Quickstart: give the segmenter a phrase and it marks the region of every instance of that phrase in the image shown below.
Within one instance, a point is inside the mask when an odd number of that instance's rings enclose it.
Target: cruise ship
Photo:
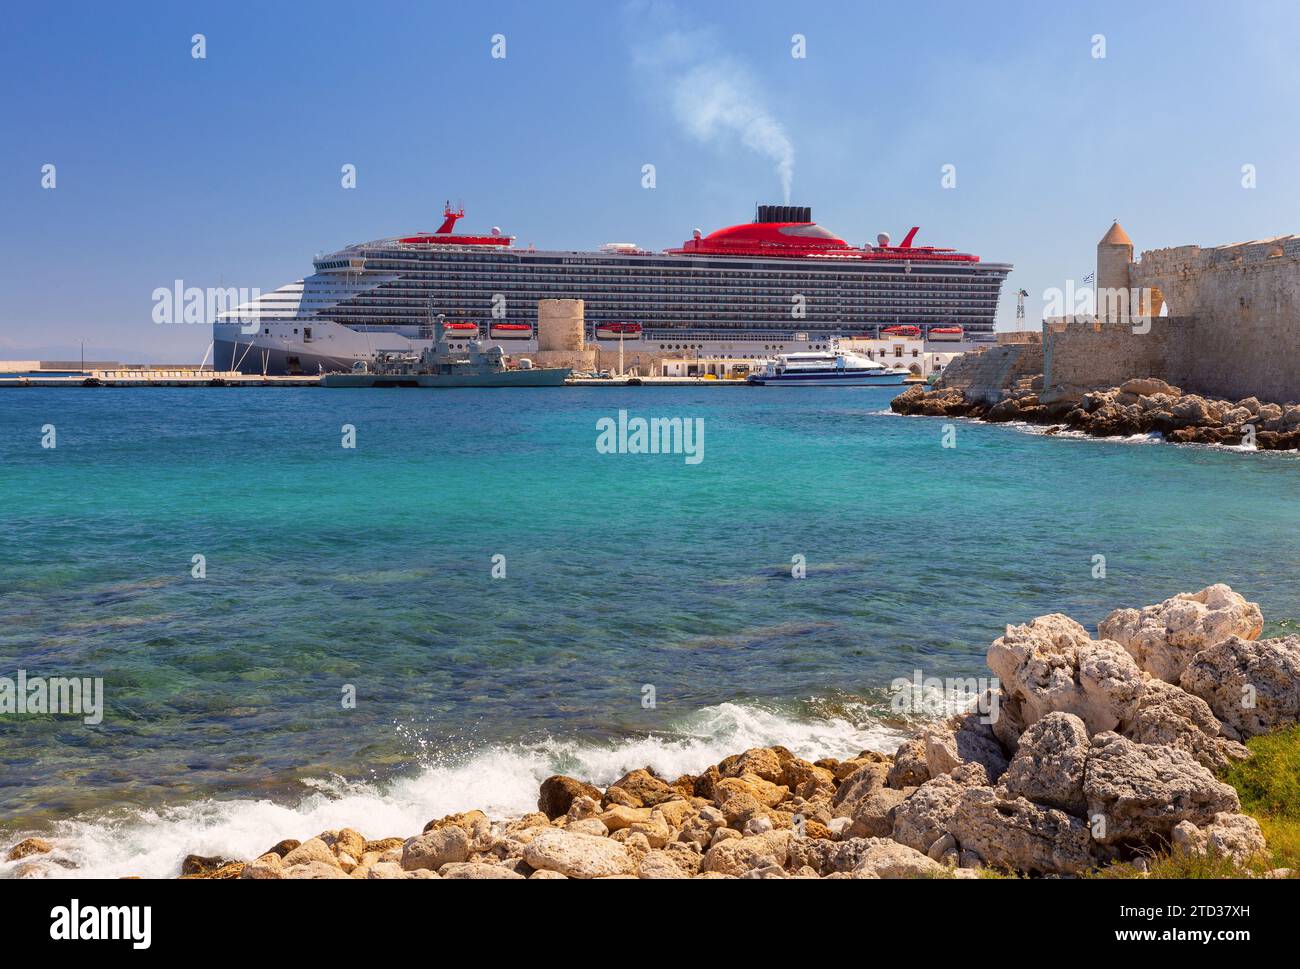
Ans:
[[[465,210],[447,205],[439,229],[352,245],[315,258],[312,274],[223,313],[214,323],[213,352],[215,369],[270,374],[307,374],[346,371],[382,352],[421,354],[431,343],[434,316],[443,316],[451,339],[499,341],[512,354],[536,350],[537,301],[544,298],[584,299],[588,341],[600,348],[632,355],[639,351],[767,359],[782,353],[823,351],[836,339],[885,339],[901,333],[936,343],[946,353],[991,341],[1001,285],[1013,266],[955,250],[916,244],[916,226],[897,245],[883,232],[874,243],[855,247],[814,221],[808,206],[758,205],[755,220],[705,233],[697,228],[683,245],[656,253],[631,243],[608,243],[595,252],[521,248],[498,228],[477,235],[457,231]]]

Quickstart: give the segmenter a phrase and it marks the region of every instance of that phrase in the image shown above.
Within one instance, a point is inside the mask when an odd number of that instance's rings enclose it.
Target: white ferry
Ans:
[[[883,363],[833,346],[829,350],[785,354],[770,362],[760,371],[749,376],[747,382],[758,385],[823,386],[827,385],[848,386],[889,386],[902,385],[911,374],[908,369],[887,367]]]

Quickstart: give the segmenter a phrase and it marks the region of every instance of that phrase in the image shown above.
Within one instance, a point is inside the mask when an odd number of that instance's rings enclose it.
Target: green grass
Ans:
[[[1220,779],[1234,787],[1240,796],[1243,812],[1255,817],[1260,823],[1276,867],[1300,868],[1300,726],[1250,739],[1246,745],[1253,754],[1248,760],[1235,764],[1220,775]]]
[[[1168,853],[1153,854],[1147,860],[1147,873],[1132,863],[1114,864],[1084,877],[1106,879],[1149,878],[1190,879],[1218,879],[1257,876],[1273,867],[1300,869],[1300,726],[1251,739],[1246,745],[1253,755],[1247,760],[1234,764],[1219,775],[1221,780],[1237,789],[1241,802],[1242,812],[1253,817],[1260,823],[1270,854],[1243,867],[1228,859],[1211,854],[1202,857]]]

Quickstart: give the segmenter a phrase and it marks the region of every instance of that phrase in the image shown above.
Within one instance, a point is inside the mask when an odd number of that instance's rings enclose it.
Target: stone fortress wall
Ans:
[[[1236,400],[1252,396],[1279,403],[1300,401],[1300,236],[1287,236],[1210,248],[1186,246],[1143,252],[1139,261],[1132,260],[1132,243],[1116,223],[1098,246],[1097,288],[1147,290],[1153,315],[1166,306],[1169,316],[1152,315],[1147,327],[1103,313],[1097,318],[1059,318],[1043,321],[1045,400],[1069,397],[1091,388],[1116,386],[1132,376],[1155,376],[1190,392]]]

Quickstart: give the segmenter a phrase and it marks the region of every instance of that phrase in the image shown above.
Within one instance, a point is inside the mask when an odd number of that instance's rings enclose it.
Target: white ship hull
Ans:
[[[768,377],[757,375],[749,377],[749,383],[762,386],[902,386],[908,374],[856,374],[843,372],[836,374],[803,374],[797,375],[787,374]]]

